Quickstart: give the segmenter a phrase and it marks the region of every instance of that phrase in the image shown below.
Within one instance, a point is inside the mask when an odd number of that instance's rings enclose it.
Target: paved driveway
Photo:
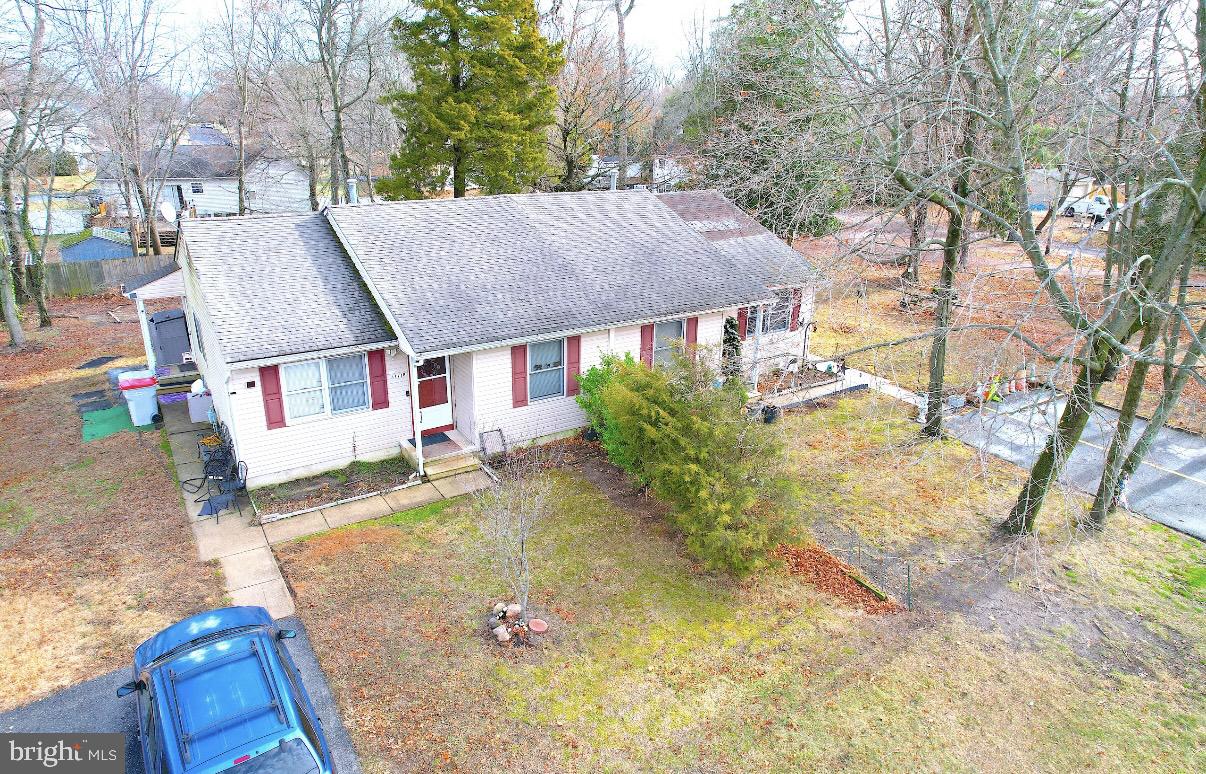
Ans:
[[[116,698],[115,689],[130,679],[129,668],[123,668],[103,676],[65,689],[44,699],[5,713],[0,713],[0,732],[120,732],[127,735],[127,774],[144,774],[138,737],[134,697]],[[360,774],[361,770],[353,747],[336,709],[328,684],[320,668],[302,624],[295,617],[278,620],[280,627],[297,629],[297,637],[285,643],[301,674],[304,683],[316,708],[329,744],[338,774]]]
[[[1206,438],[1191,433],[1165,428],[1158,435],[1144,462],[1131,479],[1126,491],[1126,502],[1130,509],[1181,532],[1206,540]],[[1029,467],[1041,451],[1064,403],[1063,398],[1036,405],[1025,405],[1037,395],[1014,395],[989,409],[952,418],[948,424],[949,431],[963,441],[1023,467]],[[1099,407],[1090,421],[1079,444],[1069,459],[1063,478],[1066,483],[1091,494],[1096,491],[1117,412]],[[1147,423],[1137,421],[1132,440],[1142,432]]]

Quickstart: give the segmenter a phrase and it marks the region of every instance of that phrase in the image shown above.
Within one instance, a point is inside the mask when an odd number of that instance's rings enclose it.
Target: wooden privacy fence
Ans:
[[[91,295],[119,289],[122,284],[134,287],[174,271],[176,267],[173,254],[135,256],[129,258],[45,264],[44,269],[44,285],[49,296],[76,296]]]

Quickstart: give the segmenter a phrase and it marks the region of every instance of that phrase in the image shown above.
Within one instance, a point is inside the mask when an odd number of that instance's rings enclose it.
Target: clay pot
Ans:
[[[531,632],[537,634],[541,634],[547,631],[549,625],[544,620],[536,618],[528,621],[528,627]]]

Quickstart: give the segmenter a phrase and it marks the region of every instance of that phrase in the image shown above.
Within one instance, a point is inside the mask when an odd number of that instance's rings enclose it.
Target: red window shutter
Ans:
[[[691,317],[686,319],[685,328],[685,336],[684,340],[688,354],[694,360],[698,335],[698,327],[699,317]]]
[[[571,396],[579,394],[579,386],[577,377],[580,372],[580,358],[581,336],[571,336],[566,339],[566,395]]]
[[[512,393],[513,401],[513,407],[523,407],[528,405],[527,363],[527,345],[516,345],[511,348]]]
[[[369,351],[367,356],[371,403],[372,410],[384,409],[389,407],[388,382],[384,350]]]
[[[738,309],[737,318],[738,335],[739,339],[743,340],[747,338],[748,318],[748,307],[743,307]]]
[[[654,324],[648,324],[641,327],[640,360],[647,366],[652,367],[653,361],[654,339]]]
[[[802,288],[796,288],[792,290],[792,306],[790,322],[790,330],[794,331],[799,329],[800,321],[799,319],[802,306]]]
[[[268,430],[286,427],[282,390],[278,366],[273,365],[259,368],[262,398]]]

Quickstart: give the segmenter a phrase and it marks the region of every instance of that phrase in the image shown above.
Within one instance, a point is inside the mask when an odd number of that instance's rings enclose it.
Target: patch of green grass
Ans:
[[[1106,675],[1074,654],[1059,636],[1020,649],[953,616],[871,618],[843,608],[795,578],[773,570],[740,582],[698,571],[663,524],[614,506],[596,487],[579,475],[554,472],[556,509],[533,539],[533,609],[551,620],[553,637],[537,651],[505,651],[487,641],[484,612],[504,592],[475,504],[465,500],[440,502],[279,548],[282,564],[340,703],[359,719],[351,730],[369,771],[399,767],[522,768],[536,760],[549,769],[590,771],[1015,770],[1191,770],[1199,768],[1200,721],[1206,702],[1191,679],[1157,671],[1154,676]],[[399,752],[398,738],[414,740]]]
[[[463,505],[467,502],[467,496],[436,501],[416,508],[398,512],[382,518],[350,525],[351,528],[366,526],[411,526],[419,524],[435,517],[453,508]]]
[[[20,532],[34,520],[35,514],[32,508],[15,500],[3,499],[0,503],[0,529],[10,534],[14,535]]]

